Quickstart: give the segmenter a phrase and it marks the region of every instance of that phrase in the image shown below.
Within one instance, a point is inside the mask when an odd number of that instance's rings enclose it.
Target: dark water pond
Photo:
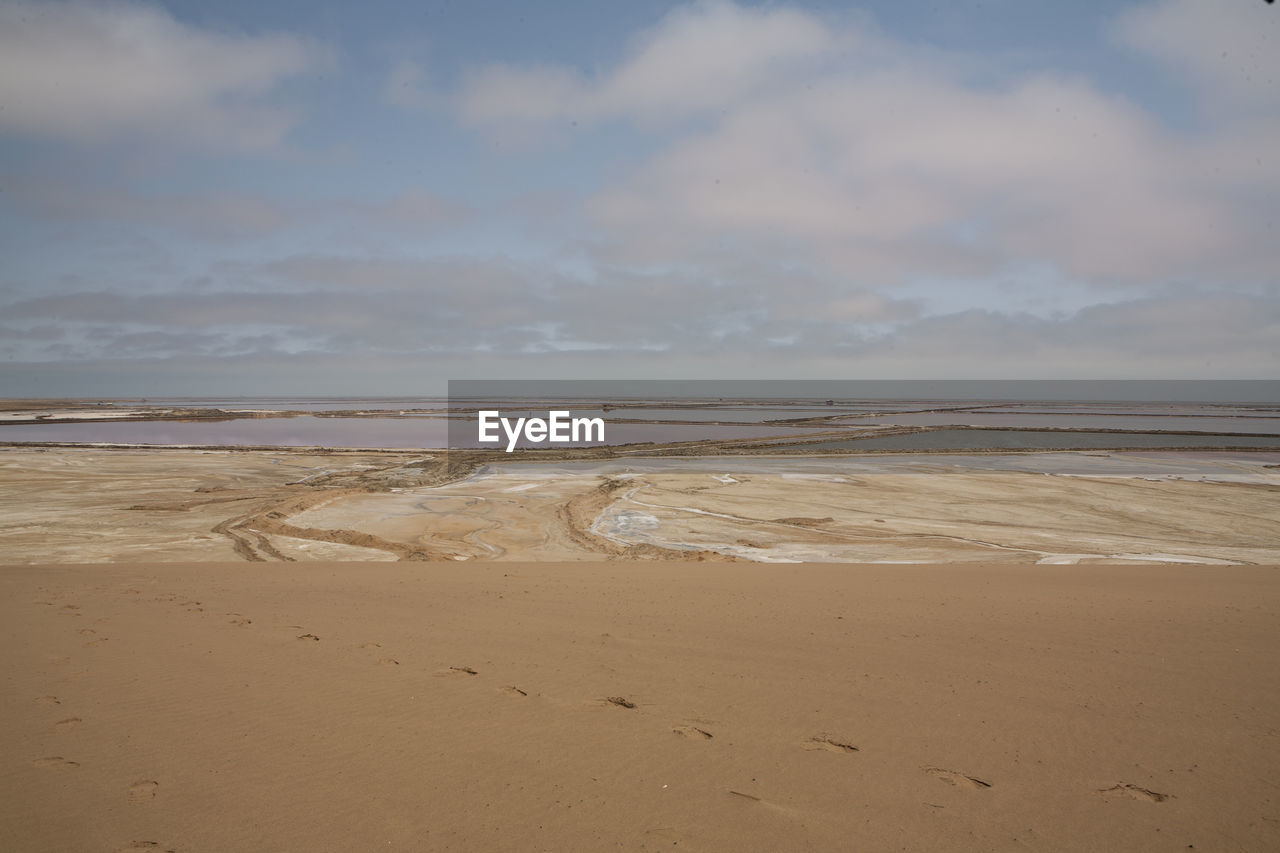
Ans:
[[[841,420],[848,425],[959,426],[1088,429],[1116,429],[1127,430],[1229,432],[1280,434],[1280,417],[1236,417],[1214,416],[1165,416],[1063,412],[1059,413],[1025,413],[1009,411],[966,411],[902,413]]]
[[[1044,449],[1050,450],[1120,448],[1167,449],[1184,447],[1243,448],[1280,448],[1280,436],[1225,436],[1209,434],[1179,434],[1068,432],[1029,430],[989,430],[943,429],[916,433],[827,441],[803,445],[803,450],[818,452],[830,450],[939,450]]]

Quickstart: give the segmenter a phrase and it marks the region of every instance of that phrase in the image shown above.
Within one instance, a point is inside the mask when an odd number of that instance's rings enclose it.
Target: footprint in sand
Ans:
[[[846,741],[823,735],[810,738],[801,744],[802,748],[808,750],[819,750],[840,753],[851,753],[861,751],[858,747]]]
[[[378,661],[379,666],[398,666],[400,662],[392,658],[383,658]]]
[[[82,635],[93,635],[97,633],[95,629],[84,628],[80,629],[78,633]]]
[[[55,706],[61,704],[61,701],[58,697],[50,695],[46,695],[35,698],[34,702],[39,705],[47,707]]]
[[[68,604],[60,608],[58,612],[60,615],[81,616],[79,612],[80,608],[78,605]]]
[[[523,697],[528,695],[527,691],[513,685],[511,686],[505,686],[499,689],[503,692],[514,695],[518,695]]]
[[[128,794],[130,803],[135,804],[144,804],[154,799],[156,795],[158,787],[158,782],[151,780],[140,780],[130,786]]]
[[[758,808],[763,808],[780,814],[794,817],[795,813],[794,809],[770,801],[758,796],[752,794],[730,789],[727,793],[737,799],[753,805]]]
[[[58,732],[64,732],[74,729],[82,723],[82,719],[78,717],[71,717],[60,721],[54,724],[53,731]]]
[[[671,841],[673,846],[677,845],[680,841],[684,840],[685,835],[674,828],[665,827],[646,830],[645,834],[654,836]]]
[[[1129,798],[1143,802],[1160,803],[1173,798],[1173,795],[1156,792],[1136,785],[1125,783],[1119,783],[1109,788],[1099,789],[1098,793],[1108,797],[1116,797]]]
[[[381,645],[379,643],[369,642],[361,645],[360,648],[368,650],[373,649],[381,648]]]
[[[437,671],[433,674],[438,677],[443,677],[454,676],[463,674],[475,676],[478,672],[472,668],[467,666],[451,666],[447,668]]]
[[[67,760],[60,756],[52,756],[38,759],[33,762],[33,766],[38,767],[54,769],[74,769],[80,766],[78,762]]]
[[[704,729],[691,725],[684,724],[673,727],[673,732],[686,738],[697,740],[708,740],[714,737],[712,733]]]
[[[307,634],[298,635],[296,639],[303,640],[319,641],[321,639],[316,635],[309,633],[305,633]]]
[[[247,618],[241,617],[237,614],[225,614],[228,615],[239,617],[229,620],[230,624],[242,627],[252,624],[252,620]]]
[[[933,767],[923,769],[927,774],[955,786],[975,790],[990,788],[992,784],[983,780],[954,771]]]
[[[119,849],[116,853],[139,853],[139,851],[159,851],[162,849],[159,843],[152,841],[135,841],[125,847]],[[165,848],[163,853],[176,853],[176,850],[169,848]]]

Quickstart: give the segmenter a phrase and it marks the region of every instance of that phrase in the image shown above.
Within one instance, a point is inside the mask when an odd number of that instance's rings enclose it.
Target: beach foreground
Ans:
[[[1280,574],[1266,566],[1020,565],[776,565],[647,561],[599,563],[198,563],[17,566],[0,570],[4,682],[1,848],[19,850],[836,850],[1259,850],[1280,848],[1280,678],[1275,629],[1280,622]]]

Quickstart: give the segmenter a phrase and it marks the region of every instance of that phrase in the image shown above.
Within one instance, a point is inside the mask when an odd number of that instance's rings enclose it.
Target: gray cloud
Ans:
[[[34,179],[27,176],[6,176],[4,181],[8,203],[35,217],[52,221],[121,223],[172,228],[202,239],[221,241],[241,239],[275,233],[290,224],[292,217],[284,205],[264,196],[218,192],[199,195],[187,194],[145,195],[119,187],[86,185],[57,178]]]
[[[87,361],[85,353],[67,346],[49,349],[39,360],[0,363],[0,385],[9,395],[67,394],[71,395],[122,394],[255,394],[443,394],[445,380],[465,378],[597,378],[606,379],[684,377],[777,379],[812,378],[858,379],[1213,378],[1274,379],[1274,366],[1280,358],[1280,299],[1257,297],[1224,300],[1203,295],[1134,300],[1051,319],[976,309],[914,320],[889,333],[866,335],[841,333],[839,347],[826,340],[781,347],[762,347],[759,341],[732,339],[716,347],[678,346],[671,349],[647,349],[620,343],[612,349],[583,353],[524,347],[530,334],[491,337],[492,349],[451,349],[426,326],[412,349],[392,350],[361,347],[335,352],[297,346],[269,333],[236,352],[235,341],[251,342],[248,335],[217,345],[201,340],[201,355],[188,349],[168,355],[163,341],[155,342],[164,356],[99,357]],[[1169,325],[1159,328],[1143,320],[1153,316]],[[1201,311],[1212,310],[1210,325],[1201,321]]]
[[[1028,364],[1049,369],[1062,378],[1177,376],[1269,377],[1280,358],[1280,299],[1265,296],[1197,293],[1144,298],[1088,307],[1065,317],[1047,318],[977,309],[926,318],[864,347],[866,357],[937,363],[949,358],[978,365],[1001,365],[1010,377],[1025,376]]]
[[[708,351],[724,347],[740,349],[770,341],[820,340],[866,324],[891,324],[915,317],[919,309],[913,303],[891,299],[831,280],[777,270],[756,272],[749,280],[728,281],[693,273],[645,273],[610,268],[588,280],[500,259],[411,260],[365,259],[306,255],[243,267],[229,275],[254,288],[229,286],[137,294],[108,290],[74,292],[15,299],[2,308],[8,321],[37,324],[53,320],[69,328],[92,324],[118,327],[121,335],[146,331],[239,334],[245,329],[268,329],[305,339],[322,351],[488,351],[506,353],[567,350]]]
[[[119,225],[126,224],[175,231],[199,240],[213,242],[247,241],[310,225],[328,224],[413,234],[422,234],[468,222],[474,214],[468,205],[418,189],[408,189],[394,196],[378,199],[328,198],[303,203],[282,201],[264,194],[224,191],[147,194],[125,187],[69,181],[59,177],[6,175],[3,180],[6,203],[30,217],[49,221]]]
[[[395,261],[299,255],[244,271],[264,287],[137,295],[95,291],[17,299],[2,307],[13,347],[33,360],[58,359],[73,343],[80,357],[166,357],[178,354],[311,353],[317,355],[396,353],[412,357],[433,353],[451,360],[481,355],[498,360],[589,352],[593,362],[619,364],[633,356],[638,366],[660,356],[723,365],[734,375],[749,375],[762,364],[892,371],[897,374],[984,375],[995,369],[1020,377],[1047,370],[1059,375],[1167,376],[1212,367],[1228,375],[1253,376],[1280,360],[1280,295],[1190,291],[1124,300],[1052,316],[986,309],[930,314],[915,302],[895,299],[834,278],[776,268],[745,271],[727,280],[698,273],[649,273],[606,268],[589,280],[503,260]],[[54,324],[67,334],[49,337]]]

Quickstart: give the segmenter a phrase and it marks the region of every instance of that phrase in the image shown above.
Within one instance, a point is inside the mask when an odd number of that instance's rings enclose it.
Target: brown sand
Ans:
[[[0,568],[4,726],[0,726],[0,849],[29,851],[678,850],[1280,850],[1280,576],[1274,566],[765,565],[746,563],[237,563],[28,566]]]

